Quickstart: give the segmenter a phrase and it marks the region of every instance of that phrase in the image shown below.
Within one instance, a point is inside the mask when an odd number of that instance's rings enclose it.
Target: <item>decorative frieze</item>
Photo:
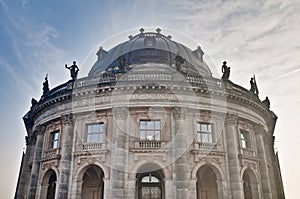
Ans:
[[[69,125],[73,124],[73,114],[71,113],[63,115],[62,114],[61,118],[64,125],[69,124]]]

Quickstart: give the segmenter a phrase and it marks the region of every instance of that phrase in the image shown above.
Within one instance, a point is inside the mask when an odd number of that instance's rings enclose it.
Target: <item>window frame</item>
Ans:
[[[250,132],[244,129],[239,129],[239,135],[240,143],[240,147],[244,149],[249,149],[253,148],[251,146],[251,141]]]
[[[162,133],[161,120],[159,119],[150,119],[152,120],[146,119],[140,119],[139,122],[139,132],[138,136],[139,140],[148,141],[161,141],[162,139]],[[148,128],[148,124],[146,124],[151,122],[152,123],[153,121],[153,128]],[[141,124],[143,122],[145,122],[145,128],[140,128],[142,127]],[[152,133],[152,139],[149,139],[147,138],[151,136]],[[140,135],[143,133],[141,132],[144,132],[144,136]],[[156,123],[156,122],[158,122],[158,128]],[[151,125],[150,123],[149,126]],[[158,132],[158,136],[157,134]]]
[[[49,145],[48,149],[51,150],[51,149],[55,149],[59,148],[60,131],[61,130],[55,130],[50,132]],[[57,135],[57,138],[55,138],[55,135]],[[56,147],[55,145],[54,143],[56,143]]]
[[[199,143],[208,143],[212,144],[216,143],[215,138],[215,132],[214,128],[215,128],[213,123],[207,122],[201,122],[201,121],[196,123],[196,141]],[[201,128],[202,125],[206,125],[207,126],[207,131],[202,131]],[[203,135],[207,135],[208,137],[207,136],[208,141],[205,141],[203,137]],[[210,126],[210,133],[208,130],[209,129],[208,126]]]
[[[91,123],[85,124],[85,130],[84,143],[90,144],[95,143],[105,143],[105,123],[103,122],[99,122],[95,123]],[[94,125],[95,126],[98,125],[99,125],[99,132],[90,132],[89,134],[89,127],[90,125],[92,129]],[[97,140],[99,141],[93,141],[93,138],[89,139],[88,138],[89,136],[93,136],[91,135],[97,135]],[[102,132],[101,129],[101,124],[102,126]]]

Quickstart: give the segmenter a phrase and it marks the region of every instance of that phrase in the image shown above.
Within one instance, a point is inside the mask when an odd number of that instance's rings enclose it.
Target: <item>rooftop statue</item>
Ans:
[[[78,66],[76,65],[76,61],[73,61],[73,65],[69,67],[68,68],[67,64],[65,64],[65,68],[66,68],[70,70],[70,73],[72,80],[76,80],[77,79],[77,75],[79,70]]]
[[[268,97],[266,97],[265,100],[262,101],[263,105],[265,105],[269,110],[270,106],[270,102]]]
[[[255,75],[252,79],[251,77],[250,84],[251,88],[250,86],[250,91],[256,95],[257,97],[259,93],[257,86],[255,78]]]
[[[119,69],[121,72],[125,72],[125,69],[126,59],[124,55],[121,55],[118,59],[118,65]]]
[[[224,60],[222,67],[223,76],[222,74],[222,80],[228,80],[230,75],[230,66],[229,68],[226,64],[228,63],[225,61]]]
[[[43,95],[47,95],[49,91],[49,85],[47,77],[48,76],[46,73],[45,80],[43,83]]]

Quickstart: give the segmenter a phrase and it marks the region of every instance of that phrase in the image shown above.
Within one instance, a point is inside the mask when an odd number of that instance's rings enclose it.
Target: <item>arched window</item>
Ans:
[[[163,197],[163,185],[161,177],[158,172],[149,172],[147,173],[143,173],[138,175],[138,199],[162,199]]]
[[[41,196],[39,197],[42,199],[53,199],[55,198],[56,184],[57,178],[56,174],[54,170],[51,169],[47,171],[44,176],[42,182]]]
[[[257,181],[256,177],[254,173],[251,169],[246,169],[243,174],[243,178],[242,176],[243,181],[244,197],[246,199],[250,199],[259,198],[257,183]]]

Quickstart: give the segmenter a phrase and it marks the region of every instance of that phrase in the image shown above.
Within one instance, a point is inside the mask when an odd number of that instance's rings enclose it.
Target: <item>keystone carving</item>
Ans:
[[[113,114],[115,119],[120,120],[126,120],[128,115],[128,112],[126,107],[116,107],[118,108],[113,108]]]
[[[178,107],[174,107],[173,110],[173,116],[175,120],[184,120],[186,117],[186,109],[184,108]]]

